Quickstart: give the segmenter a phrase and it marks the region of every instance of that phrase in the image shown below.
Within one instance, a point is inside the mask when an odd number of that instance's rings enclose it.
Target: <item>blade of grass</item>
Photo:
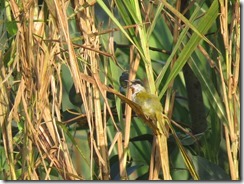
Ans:
[[[177,144],[179,148],[185,163],[191,175],[194,180],[198,180],[200,179],[192,161],[187,154],[185,150],[174,129],[171,124],[172,123],[170,123],[166,121],[168,125],[169,126],[173,136],[175,138],[176,144]]]
[[[158,18],[161,14],[161,12],[164,6],[162,3],[161,1],[157,7],[154,17],[148,29],[147,30],[147,40],[149,40],[149,38],[151,35],[154,29]]]
[[[167,4],[166,0],[164,0],[162,1],[166,8],[167,8],[182,21],[190,28],[202,39],[205,41],[219,52],[220,52],[211,41],[208,40],[199,30],[198,28],[197,30],[197,26],[195,26],[186,18],[178,11],[168,3]]]
[[[123,27],[118,20],[112,13],[108,8],[105,3],[101,0],[97,0],[97,2],[101,7],[108,15],[111,19],[118,27],[121,31],[127,38],[137,49],[143,56],[143,54],[141,50],[138,46],[138,44],[136,44],[130,36]]]
[[[162,70],[158,76],[156,83],[157,88],[160,84],[166,72],[170,66],[172,61],[180,47],[183,42],[183,41],[187,35],[189,28],[187,25],[182,31],[178,39],[177,40],[177,41],[172,52],[171,53],[171,54],[167,60],[167,61]],[[190,22],[194,21],[194,20],[197,16],[199,12],[200,8],[201,7],[197,7],[192,14],[190,19],[189,20]],[[160,98],[162,97],[160,96],[159,96]]]
[[[215,110],[218,116],[222,121],[224,123],[228,122],[227,121],[227,117],[226,119],[224,107],[221,99],[217,92],[215,87],[214,85],[208,76],[210,75],[205,71],[200,68],[198,63],[196,61],[192,60],[192,62],[188,62],[194,73],[197,77],[200,82],[203,89],[203,92],[207,95],[210,102],[212,102],[211,105]]]
[[[181,52],[172,69],[171,72],[168,77],[162,90],[160,91],[159,98],[163,98],[162,97],[166,91],[170,83],[179,73],[182,69],[185,64],[188,60],[191,55],[194,51],[197,46],[202,40],[200,36],[196,33],[194,33],[191,37],[190,39]],[[208,10],[205,15],[198,24],[198,30],[201,34],[205,34],[209,29],[215,21],[218,15],[218,0],[215,0],[212,4],[210,8]]]

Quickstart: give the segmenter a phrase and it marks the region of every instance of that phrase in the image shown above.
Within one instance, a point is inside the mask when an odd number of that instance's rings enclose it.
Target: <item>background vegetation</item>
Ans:
[[[240,2],[236,0],[196,0],[160,1],[116,0],[112,1],[86,0],[61,1],[57,0],[2,0],[0,4],[0,103],[0,134],[2,138],[0,144],[0,180],[51,180],[74,179],[97,180],[117,180],[124,179],[135,180],[164,179],[159,156],[161,150],[157,151],[153,132],[144,122],[143,118],[138,118],[134,112],[141,113],[130,100],[131,92],[122,85],[127,72],[129,80],[136,78],[143,80],[149,92],[158,94],[164,108],[164,114],[174,129],[168,139],[168,149],[170,174],[173,180],[189,180],[193,179],[210,180],[240,180],[240,85],[239,81],[240,65]],[[175,139],[176,134],[179,140]]]

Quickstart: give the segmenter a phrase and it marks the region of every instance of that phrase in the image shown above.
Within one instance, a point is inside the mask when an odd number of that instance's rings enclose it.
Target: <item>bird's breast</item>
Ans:
[[[142,109],[145,115],[148,116],[153,119],[155,118],[155,112],[160,111],[158,112],[162,112],[163,109],[161,104],[159,100],[155,95],[149,94],[145,92],[140,92],[135,95],[134,98],[135,103],[136,103],[141,106]]]

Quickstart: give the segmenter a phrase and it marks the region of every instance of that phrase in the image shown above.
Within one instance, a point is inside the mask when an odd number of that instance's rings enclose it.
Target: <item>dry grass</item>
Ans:
[[[119,177],[123,180],[129,180],[127,167],[130,154],[130,146],[132,114],[132,109],[153,130],[154,136],[151,151],[148,179],[155,180],[162,179],[171,180],[171,167],[168,153],[167,136],[158,133],[159,125],[152,125],[152,120],[148,119],[137,105],[131,101],[131,92],[128,88],[125,96],[108,86],[114,80],[110,73],[109,63],[113,63],[119,69],[123,68],[118,63],[115,57],[114,38],[115,31],[133,30],[135,35],[140,41],[140,48],[135,41],[131,39],[133,44],[129,48],[129,80],[136,78],[136,74],[143,61],[143,65],[149,84],[149,88],[152,93],[156,93],[157,86],[154,79],[155,75],[152,67],[149,49],[169,54],[170,52],[160,49],[153,49],[147,42],[147,36],[151,34],[154,22],[152,9],[154,4],[141,2],[145,19],[139,23],[127,25],[122,28],[114,28],[110,18],[107,30],[102,30],[97,23],[94,7],[95,1],[76,0],[72,1],[48,0],[44,1],[43,6],[39,6],[37,0],[20,1],[10,0],[5,2],[6,9],[10,12],[8,19],[16,23],[16,33],[10,41],[9,52],[9,59],[7,63],[0,62],[0,121],[2,141],[7,162],[6,172],[2,180],[49,180],[53,179],[76,180],[88,179],[93,180],[111,180],[110,156],[116,152],[119,162]],[[235,2],[234,11],[230,30],[228,23],[228,5],[221,1],[221,19],[221,33],[225,47],[226,72],[222,67],[222,57],[216,63],[200,43],[198,49],[216,70],[220,77],[222,94],[228,123],[223,122],[231,179],[235,180],[239,179],[239,156],[240,130],[238,116],[240,105],[239,92],[240,28],[240,16],[239,3]],[[89,146],[89,150],[85,150],[89,155],[89,161],[82,154],[83,145],[78,145],[75,136],[71,135],[66,125],[69,121],[64,122],[62,118],[62,107],[64,92],[62,66],[66,66],[70,71],[75,90],[82,100],[82,106],[78,117],[88,128],[85,133],[86,142]],[[180,11],[181,1],[177,1],[176,8],[172,8],[165,0],[156,6],[167,6],[173,13],[165,10],[162,15],[173,34],[173,42],[177,45],[178,38],[184,26],[189,26],[178,14],[174,15],[174,11]],[[164,123],[170,123],[172,119],[175,101],[174,77],[167,87],[164,109]],[[168,125],[176,138],[176,142],[193,179],[199,179],[193,164],[180,142],[171,124]],[[107,96],[109,92],[126,105],[122,116],[117,116],[120,112],[118,103],[112,108]],[[76,21],[75,25],[79,35],[78,40],[73,40],[70,30],[70,20]],[[169,72],[173,70],[178,55],[176,54],[170,63]],[[100,39],[103,34],[108,35],[108,43],[102,44]],[[114,6],[120,7],[119,1],[111,1],[110,7],[112,12]],[[83,171],[76,165],[84,165],[88,165],[89,171]],[[0,60],[6,60],[7,54],[0,50]],[[110,126],[114,134],[108,132],[108,118],[112,122]],[[78,164],[74,162],[73,148],[76,155]],[[191,8],[194,4],[190,3],[185,11]],[[67,13],[69,8],[73,8],[72,14]],[[17,136],[13,128],[18,129]],[[237,48],[235,53],[232,47]],[[238,41],[233,43],[233,38]],[[139,4],[135,9],[139,8]]]

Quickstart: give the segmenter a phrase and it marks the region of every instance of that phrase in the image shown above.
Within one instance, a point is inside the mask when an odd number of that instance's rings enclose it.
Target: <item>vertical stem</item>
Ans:
[[[157,135],[157,145],[160,156],[161,165],[163,173],[164,180],[172,180],[170,173],[169,163],[168,148],[167,141],[167,137],[164,133],[163,129],[164,127],[165,129],[165,121],[161,113],[160,116],[156,114],[158,120],[157,122],[157,126],[161,133],[162,134]],[[163,128],[161,128],[162,126]]]
[[[12,138],[11,123],[9,123],[8,118],[11,119],[11,116],[9,112],[9,97],[7,94],[7,90],[6,83],[2,83],[3,81],[5,71],[3,66],[0,66],[0,72],[1,70],[0,78],[0,82],[2,85],[0,88],[0,113],[1,111],[0,120],[0,124],[2,135],[3,133],[2,138],[5,152],[8,164],[9,164],[11,180],[16,180],[15,168],[14,161],[13,149],[12,144],[13,146]],[[2,59],[1,54],[1,50],[0,53],[0,59]]]
[[[155,165],[154,161],[155,159],[156,145],[156,136],[153,136],[153,141],[151,153],[150,160],[150,165],[149,176],[149,180],[152,180],[154,177],[154,169]]]
[[[232,155],[231,146],[229,134],[228,128],[225,125],[224,127],[225,135],[226,143],[227,153],[229,162],[230,172],[232,180],[236,180],[238,179],[236,174],[236,170],[234,164]]]
[[[126,170],[126,166],[127,156],[129,144],[130,133],[131,119],[131,115],[132,111],[130,107],[126,104],[125,109],[125,130],[124,137],[125,135],[124,142],[124,150],[122,162],[123,167],[124,171],[121,171],[123,175],[122,174],[121,178],[125,179],[129,179],[128,178],[127,174],[125,170]],[[130,50],[130,67],[129,80],[131,80],[135,78],[137,69],[138,69],[140,61],[140,56],[137,52],[135,59],[134,56],[134,47],[131,47]],[[132,92],[128,88],[127,93],[127,98],[131,99]]]

